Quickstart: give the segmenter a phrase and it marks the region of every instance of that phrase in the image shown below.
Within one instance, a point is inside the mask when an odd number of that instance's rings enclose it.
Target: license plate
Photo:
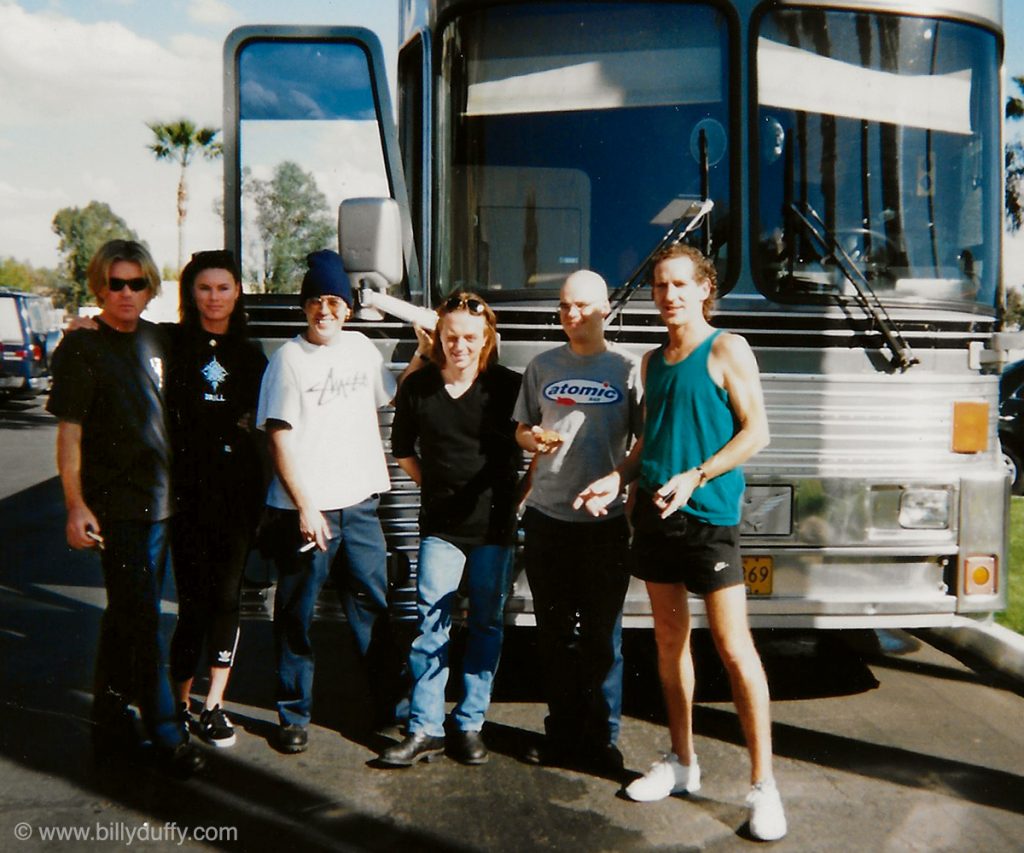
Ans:
[[[771,595],[773,586],[773,558],[769,556],[743,556],[742,560],[744,573],[744,581],[748,595]]]

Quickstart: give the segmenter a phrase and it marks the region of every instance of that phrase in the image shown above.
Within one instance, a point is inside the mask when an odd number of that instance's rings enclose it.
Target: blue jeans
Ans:
[[[153,523],[141,521],[102,521],[105,548],[100,554],[108,603],[101,620],[94,679],[94,720],[100,724],[107,723],[133,699],[137,702],[147,734],[159,749],[172,749],[184,740],[167,672],[167,650],[160,631],[160,609],[168,568],[168,523],[164,521]]]
[[[622,698],[622,608],[629,581],[629,529],[624,516],[597,522],[568,522],[554,519],[531,507],[523,516],[525,565],[538,625],[542,668],[549,713],[545,723],[548,736],[571,748],[615,744],[619,736]]]
[[[463,576],[469,604],[467,645],[463,665],[463,692],[452,714],[457,728],[464,731],[481,731],[500,657],[503,635],[503,612],[510,585],[513,548],[495,545],[459,546],[437,537],[427,536],[420,543],[417,582],[419,632],[411,647],[409,661],[411,674],[414,680],[408,726],[410,733],[420,732],[437,737],[444,735],[445,691],[449,674],[449,640],[452,608]]]
[[[348,622],[361,655],[365,657],[370,648],[376,622],[387,610],[386,544],[377,513],[379,498],[375,496],[350,507],[322,512],[330,527],[331,536],[326,552],[317,549],[301,554],[290,548],[276,560],[279,575],[275,600],[273,629],[278,670],[277,707],[281,724],[307,726],[311,718],[314,657],[310,632],[316,601],[327,578],[334,574]],[[296,526],[298,530],[298,512],[292,512]]]

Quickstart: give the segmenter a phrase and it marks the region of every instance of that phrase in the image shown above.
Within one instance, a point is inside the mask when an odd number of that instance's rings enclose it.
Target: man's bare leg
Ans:
[[[772,778],[772,755],[768,685],[762,663],[752,639],[747,616],[745,588],[742,584],[711,592],[704,598],[711,633],[717,650],[729,677],[732,694],[751,759],[751,784]]]
[[[647,582],[647,587],[654,619],[654,630],[658,653],[658,669],[667,711],[672,750],[682,764],[689,764],[695,751],[693,747],[692,714],[695,678],[691,644],[690,616],[686,588],[683,584],[657,583]]]

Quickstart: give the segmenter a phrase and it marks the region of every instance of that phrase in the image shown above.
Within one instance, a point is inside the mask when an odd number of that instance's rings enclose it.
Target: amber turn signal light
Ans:
[[[989,406],[988,402],[966,401],[955,401],[953,408],[952,450],[957,453],[978,453],[983,452],[988,449],[989,417]]]

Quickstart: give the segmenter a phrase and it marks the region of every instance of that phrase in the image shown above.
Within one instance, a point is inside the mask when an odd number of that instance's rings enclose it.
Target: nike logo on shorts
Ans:
[[[716,564],[713,569],[716,573],[720,572],[728,568],[729,566],[728,562],[721,561]]]

